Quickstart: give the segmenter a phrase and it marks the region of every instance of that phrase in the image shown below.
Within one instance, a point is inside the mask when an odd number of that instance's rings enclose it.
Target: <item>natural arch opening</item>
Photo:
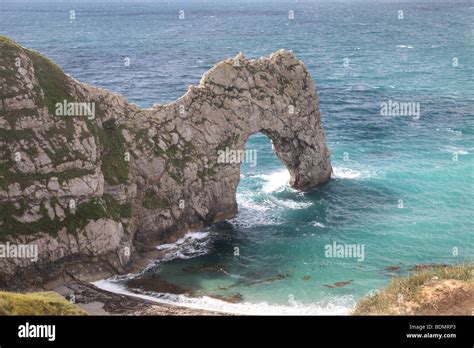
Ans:
[[[288,185],[290,181],[290,173],[285,165],[277,156],[274,149],[272,140],[261,131],[250,136],[245,143],[244,150],[245,157],[241,164],[240,171],[240,180],[237,189],[237,195],[241,194],[243,189],[248,189],[252,190],[256,189],[267,193],[272,192]],[[264,179],[262,180],[251,180],[253,179]]]
[[[133,176],[139,179],[141,193],[148,192],[159,198],[155,209],[142,209],[138,215],[139,227],[137,238],[144,245],[150,245],[154,239],[162,240],[181,232],[198,228],[234,217],[238,211],[236,196],[241,173],[241,157],[249,138],[267,136],[271,141],[278,161],[271,161],[280,168],[286,167],[290,175],[289,184],[295,189],[308,190],[327,181],[331,174],[331,167],[319,110],[318,100],[313,80],[302,62],[286,51],[279,51],[266,58],[247,60],[242,55],[219,63],[204,75],[198,87],[191,87],[185,95],[173,103],[146,110],[136,116],[130,126],[139,130],[135,139],[143,132],[149,136],[152,129],[153,151],[147,152],[134,144],[141,144],[136,140],[131,142],[133,149],[139,159],[132,164]],[[267,148],[255,157],[250,153],[248,157],[248,165],[260,163],[262,159],[258,155],[273,154],[267,141]],[[280,180],[289,175],[282,172]],[[144,200],[140,195],[137,200]]]

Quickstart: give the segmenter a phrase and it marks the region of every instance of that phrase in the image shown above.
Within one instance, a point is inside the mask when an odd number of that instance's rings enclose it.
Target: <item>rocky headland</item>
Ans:
[[[242,151],[250,135],[261,132],[272,140],[275,153],[290,172],[292,186],[297,189],[308,190],[327,181],[331,175],[330,155],[326,146],[315,85],[305,66],[289,52],[281,50],[266,58],[247,60],[242,54],[220,62],[204,74],[198,86],[190,86],[186,94],[172,103],[141,109],[125,100],[122,96],[82,83],[67,75],[51,60],[4,37],[0,37],[0,244],[6,249],[33,246],[36,257],[0,257],[0,288],[14,290],[41,288],[56,288],[70,281],[88,281],[141,269],[147,260],[155,257],[156,245],[174,241],[187,232],[233,217],[237,212],[236,193],[240,172],[240,162],[221,163],[218,159],[219,151],[229,150]]]

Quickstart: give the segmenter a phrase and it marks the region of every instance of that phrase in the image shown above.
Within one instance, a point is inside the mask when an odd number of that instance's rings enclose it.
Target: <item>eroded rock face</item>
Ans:
[[[127,127],[135,134],[144,133],[143,137],[129,136],[129,144],[140,159],[130,166],[139,187],[138,193],[154,192],[163,202],[167,209],[154,210],[136,209],[136,213],[143,218],[135,240],[144,245],[167,236],[167,232],[215,222],[234,216],[237,211],[235,195],[240,175],[240,163],[219,163],[219,153],[227,148],[236,151],[243,150],[249,135],[261,132],[271,138],[277,156],[287,167],[291,175],[291,185],[298,189],[306,190],[327,181],[331,173],[329,154],[325,141],[314,83],[302,62],[298,61],[291,53],[281,50],[266,58],[247,60],[241,55],[219,63],[204,75],[198,87],[191,87],[185,95],[172,104],[156,106],[136,114],[127,121]]]
[[[0,284],[6,288],[17,267],[23,271],[29,267],[41,274],[42,265],[61,263],[60,271],[66,269],[69,261],[88,261],[103,255],[118,273],[138,251],[145,251],[160,243],[176,239],[188,230],[197,228],[233,217],[238,210],[235,195],[240,176],[240,162],[234,160],[220,161],[222,151],[242,152],[249,136],[261,131],[271,139],[277,156],[289,170],[293,188],[307,190],[327,181],[331,174],[330,156],[325,141],[314,82],[303,64],[289,52],[281,50],[266,58],[248,60],[242,55],[220,62],[205,74],[197,87],[191,86],[186,94],[173,103],[141,110],[120,96],[81,83],[62,73],[60,69],[47,59],[0,36],[0,208],[9,213],[0,215],[0,239],[14,243],[26,238],[29,242],[44,245],[46,233],[49,247],[41,249],[40,262],[34,265],[27,261],[8,263],[8,275],[0,269]],[[92,103],[96,111],[93,117],[58,115],[57,102]],[[73,245],[65,235],[74,235],[78,241]]]

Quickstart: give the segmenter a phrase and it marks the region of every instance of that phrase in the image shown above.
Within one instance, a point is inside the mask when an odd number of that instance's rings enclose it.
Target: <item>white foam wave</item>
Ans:
[[[275,199],[271,200],[273,201],[275,205],[284,207],[290,209],[295,210],[304,209],[309,207],[314,204],[311,202],[299,202],[289,199],[291,200],[285,199]]]
[[[449,127],[450,128],[446,128],[445,130],[450,133],[456,136],[460,136],[464,135],[462,133],[462,131],[453,129]]]
[[[207,232],[188,232],[181,238],[175,242],[174,243],[164,244],[157,246],[157,249],[169,249],[183,244],[189,241],[190,240],[200,240],[205,238],[208,237],[209,233]]]
[[[333,167],[333,172],[332,177],[338,179],[359,179],[378,178],[382,176],[382,173],[375,171],[369,170],[361,171],[349,168],[343,167]]]
[[[239,210],[250,210],[259,212],[263,212],[280,207],[282,207],[294,210],[304,209],[309,207],[314,204],[311,202],[305,202],[297,201],[290,199],[281,199],[273,197],[269,197],[261,202],[257,202],[253,200],[254,193],[249,193],[243,194],[237,194],[237,201],[239,206]]]
[[[236,199],[239,206],[239,208],[244,209],[252,210],[262,212],[269,210],[270,208],[268,205],[256,202],[246,195],[241,194],[237,194],[237,195]]]
[[[262,179],[265,181],[261,191],[246,191],[237,193],[236,198],[239,208],[239,213],[236,218],[229,220],[232,224],[246,228],[265,225],[278,225],[283,222],[279,216],[276,216],[270,212],[275,209],[282,208],[296,210],[309,208],[314,202],[304,202],[274,197],[271,193],[276,192],[280,192],[289,188],[290,175],[288,170],[284,169],[268,174],[260,174],[247,176],[245,177]]]
[[[315,221],[310,223],[315,227],[325,228],[326,226],[322,223]]]
[[[175,242],[167,244],[160,245],[156,247],[159,250],[164,250],[167,252],[160,259],[160,261],[169,261],[178,258],[187,259],[203,255],[208,253],[210,248],[210,240],[208,232],[188,232],[187,234]]]
[[[439,149],[443,152],[446,152],[454,154],[465,155],[469,154],[469,151],[473,150],[474,148],[459,147],[453,146],[446,146]]]
[[[360,178],[362,174],[361,172],[348,168],[334,167],[333,170],[333,176],[334,178],[345,179],[351,179]]]
[[[265,193],[269,193],[277,191],[277,192],[282,191],[285,187],[289,186],[290,175],[289,171],[285,169],[269,174],[263,174],[259,176],[267,182],[263,186],[262,191]]]
[[[145,292],[147,293],[137,293],[129,291],[124,285],[108,280],[101,280],[91,283],[101,289],[114,293],[136,297],[158,303],[182,306],[189,308],[244,315],[348,315],[355,306],[355,299],[351,296],[347,296],[333,297],[327,300],[312,304],[305,304],[294,301],[292,305],[274,305],[266,302],[254,303],[247,302],[241,303],[231,303],[206,296],[193,298],[183,295]]]
[[[233,219],[228,221],[238,227],[248,228],[258,226],[278,225],[283,222],[277,217],[271,215],[267,212],[271,207],[267,200],[263,203],[258,203],[253,201],[249,198],[244,197],[238,194],[237,196],[237,200],[239,207],[239,212],[237,216]]]

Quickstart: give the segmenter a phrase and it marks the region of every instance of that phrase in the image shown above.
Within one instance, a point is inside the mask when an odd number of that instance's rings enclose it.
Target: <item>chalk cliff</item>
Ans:
[[[63,73],[51,60],[4,37],[0,39],[0,244],[29,244],[38,246],[39,257],[35,263],[29,258],[0,257],[0,288],[12,288],[39,283],[62,276],[84,278],[123,272],[134,259],[158,244],[175,240],[185,232],[233,217],[238,212],[235,195],[240,175],[240,163],[218,163],[219,150],[242,150],[249,136],[260,131],[271,139],[276,154],[292,175],[290,184],[296,189],[307,190],[327,181],[331,174],[330,156],[325,142],[315,85],[305,66],[289,52],[281,50],[266,58],[248,60],[242,55],[218,63],[203,76],[198,86],[191,86],[185,95],[172,103],[141,110],[117,94],[84,84]],[[58,103],[71,106],[71,114],[59,109]]]

